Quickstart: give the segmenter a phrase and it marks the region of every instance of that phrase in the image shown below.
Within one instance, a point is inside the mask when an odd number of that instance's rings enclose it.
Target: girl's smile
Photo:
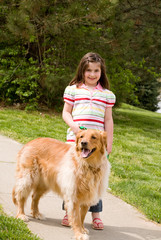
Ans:
[[[90,87],[95,87],[97,84],[101,76],[101,67],[99,62],[89,62],[89,64],[86,70],[85,69],[84,77],[85,85],[89,86]]]

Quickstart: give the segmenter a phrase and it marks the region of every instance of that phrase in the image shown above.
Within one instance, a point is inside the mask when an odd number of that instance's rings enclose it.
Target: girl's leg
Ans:
[[[97,230],[103,230],[104,228],[104,226],[100,217],[100,212],[102,212],[102,200],[100,200],[98,204],[94,206],[91,206],[89,210],[92,214],[92,220],[93,228]],[[68,219],[68,218],[67,211],[63,219],[61,224],[64,226],[65,226],[69,227],[70,225]],[[64,207],[64,203],[63,201],[62,209],[65,210]]]
[[[99,230],[103,230],[104,228],[102,221],[100,218],[100,212],[102,212],[102,200],[100,200],[98,204],[94,206],[91,206],[89,210],[91,213],[92,211],[93,226],[94,229]]]
[[[66,212],[63,219],[62,220],[61,225],[68,227],[70,227],[69,220],[68,219],[67,210]],[[65,210],[64,206],[65,204],[63,200],[62,209]]]

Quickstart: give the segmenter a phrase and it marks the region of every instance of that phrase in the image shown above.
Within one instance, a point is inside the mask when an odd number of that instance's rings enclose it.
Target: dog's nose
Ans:
[[[88,141],[82,141],[81,143],[82,147],[86,147],[88,143],[86,142]]]

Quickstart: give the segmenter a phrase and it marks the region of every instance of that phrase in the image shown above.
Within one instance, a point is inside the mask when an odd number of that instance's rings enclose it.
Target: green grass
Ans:
[[[6,216],[3,211],[1,207],[0,210],[0,239],[3,240],[38,240],[42,240],[31,232],[28,228],[26,224],[21,220]]]
[[[150,219],[159,223],[161,223],[161,148],[161,114],[148,111],[127,105],[123,103],[122,107],[114,110],[114,137],[113,150],[110,156],[110,161],[112,164],[112,171],[110,179],[110,186],[112,190],[112,193],[134,206],[138,209]],[[65,142],[67,125],[63,121],[60,114],[51,114],[36,112],[29,113],[21,110],[5,109],[0,109],[0,133],[10,137],[22,143],[25,143],[37,137],[52,137],[61,140]]]
[[[161,223],[161,114],[143,110],[123,104],[122,108],[116,110],[114,115],[115,129],[113,151],[110,159],[112,164],[112,172],[110,182],[113,193],[137,208],[142,212],[150,219],[159,223]]]
[[[22,143],[25,143],[37,137],[50,137],[65,141],[66,135],[66,131],[67,127],[64,123],[60,114],[47,114],[39,112],[28,112],[20,110],[6,109],[1,109],[0,112],[0,133],[7,136],[12,138]]]

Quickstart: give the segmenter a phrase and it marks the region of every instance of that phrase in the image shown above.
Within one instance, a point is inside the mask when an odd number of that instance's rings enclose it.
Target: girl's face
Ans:
[[[84,77],[85,85],[89,86],[90,87],[95,87],[101,76],[101,67],[99,62],[89,62],[88,66],[85,71],[84,73]]]

